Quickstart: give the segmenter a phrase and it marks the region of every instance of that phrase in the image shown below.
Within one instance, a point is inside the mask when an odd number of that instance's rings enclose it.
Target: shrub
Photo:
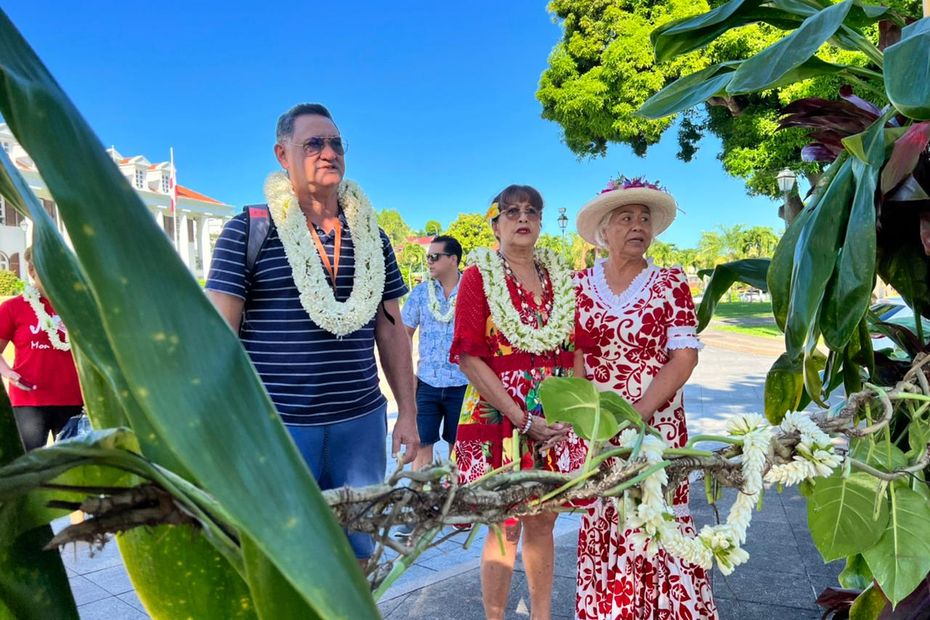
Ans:
[[[0,296],[14,296],[24,291],[25,283],[12,272],[7,270],[0,270]]]

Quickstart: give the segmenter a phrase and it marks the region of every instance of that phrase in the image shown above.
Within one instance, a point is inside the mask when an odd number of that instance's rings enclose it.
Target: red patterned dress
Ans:
[[[668,361],[670,348],[702,348],[695,334],[696,320],[692,297],[683,272],[678,269],[657,268],[650,262],[623,293],[616,295],[607,287],[602,260],[593,267],[576,275],[579,308],[575,342],[583,350],[586,374],[600,390],[613,390],[631,402],[641,399],[652,380]],[[579,535],[576,616],[581,620],[705,619],[718,617],[706,570],[659,551],[651,560],[630,541],[631,530],[621,530],[613,501],[600,500],[583,517]],[[672,447],[684,447],[687,438],[682,389],[656,412],[651,423]],[[688,484],[686,480],[676,491],[672,506],[682,531],[694,536],[693,522],[688,509]]]
[[[499,377],[505,390],[523,410],[534,416],[544,416],[538,396],[539,384],[548,376],[569,376],[573,368],[573,344],[570,340],[551,352],[537,355],[517,349],[510,344],[493,320],[483,288],[482,274],[474,265],[465,270],[460,281],[456,305],[454,334],[449,359],[456,364],[461,353],[481,358]],[[567,472],[579,468],[584,459],[585,446],[572,432],[566,441],[552,448],[543,456],[537,455],[533,441],[522,434],[514,446],[514,427],[510,420],[482,398],[475,388],[469,383],[464,400],[452,457],[459,470],[459,483],[466,484],[503,465],[520,460],[522,470],[534,468]],[[518,283],[510,276],[505,277],[514,308],[521,308],[520,318],[526,325],[544,326],[548,318],[544,309],[553,297],[553,287],[546,272],[544,280],[544,298],[538,306],[531,295],[520,291]]]

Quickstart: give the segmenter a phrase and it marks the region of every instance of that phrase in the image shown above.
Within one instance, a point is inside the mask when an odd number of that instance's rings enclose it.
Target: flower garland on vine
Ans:
[[[437,281],[430,280],[427,284],[428,292],[428,308],[433,317],[440,323],[448,323],[452,320],[454,316],[457,293],[450,296],[448,300],[448,308],[446,312],[442,312],[440,303],[435,291]]]
[[[284,173],[276,172],[269,175],[264,188],[269,209],[290,266],[301,304],[313,322],[323,329],[339,337],[352,333],[363,327],[374,317],[382,298],[385,281],[385,268],[383,250],[375,212],[361,188],[355,182],[345,181],[339,187],[338,200],[344,211],[353,242],[355,267],[352,292],[346,302],[338,302],[324,271],[321,259],[308,229],[309,224],[299,205],[290,181]]]
[[[773,433],[771,427],[758,414],[743,414],[732,418],[726,423],[729,435],[742,441],[742,486],[724,524],[704,526],[695,538],[682,534],[673,511],[666,501],[663,489],[668,482],[668,475],[663,467],[642,482],[638,504],[626,491],[621,501],[621,513],[625,528],[637,530],[630,537],[651,558],[660,549],[705,569],[710,569],[715,559],[721,571],[726,576],[750,558],[743,547],[753,511],[763,487],[763,473],[771,447]],[[773,465],[765,476],[764,481],[792,485],[814,476],[828,476],[843,460],[835,453],[829,438],[805,413],[787,414],[779,429],[784,433],[800,432],[801,438],[794,461],[788,464]],[[642,438],[641,451],[647,463],[652,466],[661,463],[667,444],[655,436],[647,435]],[[636,430],[628,429],[619,436],[620,446],[632,448],[640,439]]]
[[[483,248],[473,249],[469,256],[469,263],[477,266],[482,276],[483,287],[494,322],[510,343],[518,349],[531,353],[540,354],[554,350],[569,338],[574,325],[575,303],[575,292],[570,270],[560,255],[550,249],[540,248],[535,249],[535,258],[548,272],[553,291],[553,307],[546,324],[538,327],[525,324],[513,304],[506,283],[503,260],[496,252]]]
[[[49,315],[41,301],[41,296],[39,290],[34,285],[27,285],[22,294],[24,299],[30,305],[38,320],[38,325],[46,334],[50,342],[54,349],[62,351],[70,351],[71,347],[68,335],[60,318],[57,314],[53,315]],[[64,339],[60,336],[64,332]]]

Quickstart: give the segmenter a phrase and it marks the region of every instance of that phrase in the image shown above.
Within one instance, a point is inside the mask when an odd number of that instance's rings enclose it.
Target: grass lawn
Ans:
[[[770,302],[736,302],[732,303],[720,303],[716,308],[710,327],[715,330],[768,338],[781,338],[782,334],[775,325]]]
[[[728,303],[722,302],[717,305],[714,314],[714,318],[719,319],[772,319],[772,308],[770,302],[738,302]]]
[[[722,331],[736,333],[745,335],[769,338],[781,338],[783,335],[774,323],[770,326],[766,325],[762,326],[748,326],[720,324],[714,324],[711,328],[717,331]]]

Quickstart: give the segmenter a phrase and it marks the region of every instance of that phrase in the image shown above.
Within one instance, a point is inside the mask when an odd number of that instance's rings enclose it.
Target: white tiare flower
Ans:
[[[299,205],[290,180],[283,173],[272,173],[265,183],[265,193],[270,213],[275,224],[298,291],[301,304],[313,322],[323,329],[340,337],[356,331],[367,324],[374,316],[381,301],[385,282],[385,269],[383,249],[375,213],[364,193],[354,182],[344,180],[339,189],[339,202],[343,208],[352,237],[355,267],[352,292],[346,302],[338,302],[324,272],[321,260],[308,228],[308,223]]]
[[[483,287],[493,321],[514,347],[527,352],[539,354],[552,351],[568,340],[574,327],[575,295],[571,271],[560,256],[555,252],[545,248],[536,248],[535,253],[536,258],[549,274],[554,296],[552,309],[546,324],[537,328],[523,323],[519,312],[513,305],[506,283],[502,260],[496,252],[483,248],[476,248],[469,253],[469,263],[477,266],[482,275]]]
[[[51,344],[56,350],[66,351],[70,351],[71,347],[68,335],[58,315],[50,316],[46,311],[44,306],[41,301],[40,293],[36,287],[32,285],[27,285],[22,294],[25,301],[29,304],[36,316],[39,328],[46,333]]]
[[[457,293],[450,296],[448,303],[448,310],[444,313],[442,312],[439,300],[436,294],[436,282],[432,280],[427,281],[428,301],[428,308],[433,317],[440,323],[448,323],[452,320],[454,316]]]

